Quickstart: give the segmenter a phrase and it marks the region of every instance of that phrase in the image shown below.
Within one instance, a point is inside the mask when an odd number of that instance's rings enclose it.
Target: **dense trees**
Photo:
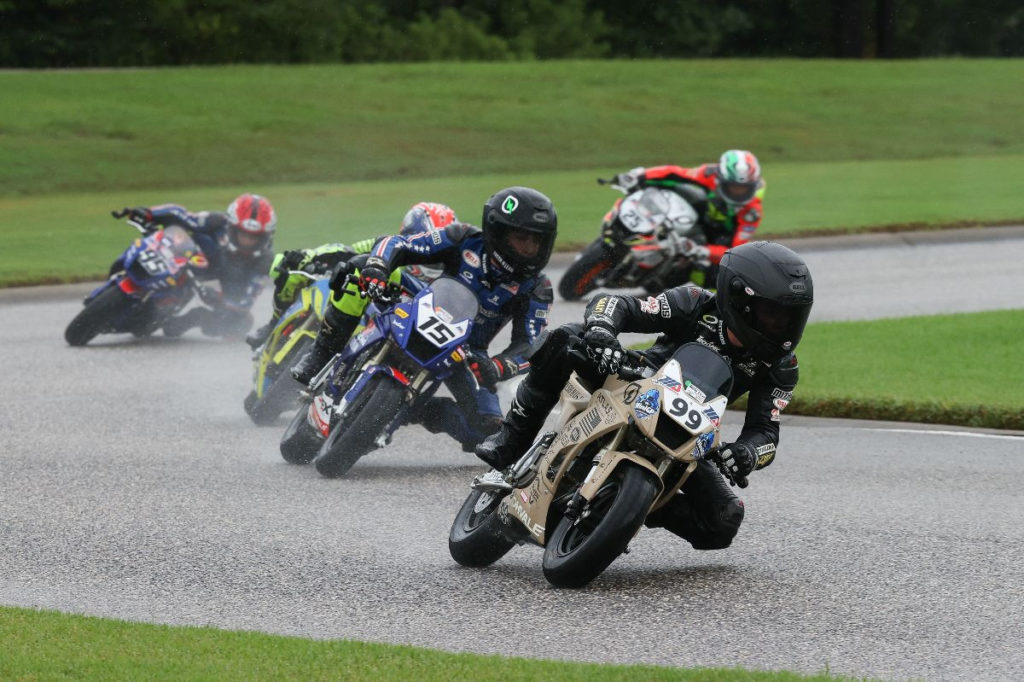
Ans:
[[[798,57],[912,57],[945,55],[1024,56],[1024,7],[1019,0],[674,0],[259,0],[106,0],[0,0],[0,67],[136,66],[260,62],[288,63],[613,57],[793,56]]]

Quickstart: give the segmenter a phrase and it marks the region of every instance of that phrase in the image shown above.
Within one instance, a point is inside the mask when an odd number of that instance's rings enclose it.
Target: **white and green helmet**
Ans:
[[[717,180],[718,192],[726,202],[736,205],[742,205],[753,199],[762,183],[761,168],[757,159],[750,151],[733,149],[723,153],[715,170]]]

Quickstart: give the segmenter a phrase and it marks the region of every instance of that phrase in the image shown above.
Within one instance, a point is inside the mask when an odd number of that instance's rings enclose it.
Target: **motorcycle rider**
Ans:
[[[358,254],[368,253],[377,238],[369,238],[358,241],[351,245],[340,243],[328,243],[311,249],[287,250],[276,255],[270,268],[270,276],[274,286],[271,317],[269,321],[248,335],[245,340],[254,350],[262,345],[270,335],[282,313],[295,301],[301,291],[312,282],[309,278],[292,272],[301,270],[311,274],[325,273],[336,267],[339,263],[347,262]],[[448,205],[432,202],[419,202],[409,209],[401,221],[400,234],[406,236],[445,227],[458,219],[455,213]],[[436,277],[441,271],[423,266],[418,266],[410,274],[427,282]]]
[[[715,270],[727,249],[747,242],[752,238],[762,219],[762,201],[765,185],[758,159],[750,151],[734,149],[723,152],[717,164],[706,163],[696,167],[681,167],[673,164],[651,167],[638,167],[615,176],[612,185],[627,193],[649,186],[679,188],[698,214],[708,244],[699,244],[685,237],[676,251],[676,255],[687,257],[695,266],[690,276],[694,281],[708,286],[715,281]]]
[[[441,264],[444,274],[458,279],[476,293],[480,307],[469,338],[470,356],[446,383],[454,398],[432,396],[416,417],[431,433],[448,432],[468,451],[499,426],[502,417],[495,385],[527,370],[534,343],[546,325],[553,296],[550,281],[542,272],[551,254],[557,231],[557,215],[549,198],[534,189],[516,186],[498,191],[484,203],[482,228],[456,221],[442,229],[384,237],[377,241],[370,254],[357,263],[359,292],[374,299],[387,302],[388,282],[398,266],[428,263]],[[358,322],[358,317],[333,306],[329,308],[313,347],[291,371],[299,383],[307,383],[345,344]],[[494,357],[488,354],[488,345],[507,323],[512,322],[511,343]]]
[[[272,243],[277,221],[276,214],[269,200],[259,194],[245,193],[235,198],[224,212],[204,211],[194,213],[177,204],[166,204],[150,207],[133,207],[111,212],[115,218],[130,217],[149,231],[176,224],[189,232],[207,259],[209,266],[195,274],[202,279],[218,279],[221,292],[209,292],[213,299],[204,301],[209,307],[195,307],[182,314],[169,319],[162,325],[165,336],[178,337],[197,325],[206,336],[241,336],[251,327],[253,320],[250,310],[263,285],[265,274],[273,256]]]
[[[794,351],[800,340],[814,299],[811,275],[802,257],[780,244],[762,241],[745,243],[724,252],[717,275],[717,294],[693,285],[676,287],[646,298],[605,294],[594,298],[585,311],[585,325],[569,324],[552,331],[531,357],[533,369],[522,382],[499,431],[476,447],[476,454],[495,469],[504,469],[517,460],[532,443],[571,372],[569,342],[572,336],[582,337],[594,367],[578,371],[581,377],[598,385],[621,366],[625,354],[615,336],[621,332],[662,332],[656,343],[642,354],[653,368],[663,365],[681,344],[696,341],[717,351],[733,365],[734,382],[729,402],[748,392],[745,423],[736,441],[724,445],[714,463],[704,459],[683,486],[680,494],[646,519],[649,527],[663,527],[689,541],[696,549],[719,549],[730,545],[743,519],[744,507],[717,470],[742,486],[748,474],[773,462],[779,438],[779,415],[788,404],[798,380],[798,363]]]

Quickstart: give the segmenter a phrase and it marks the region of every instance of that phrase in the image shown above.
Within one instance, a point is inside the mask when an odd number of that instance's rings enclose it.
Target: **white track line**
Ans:
[[[882,432],[917,434],[942,435],[947,435],[969,437],[988,438],[1014,440],[1024,443],[1024,436],[1016,435],[1006,435],[957,431],[941,430],[913,429],[881,428],[869,429],[870,430]]]

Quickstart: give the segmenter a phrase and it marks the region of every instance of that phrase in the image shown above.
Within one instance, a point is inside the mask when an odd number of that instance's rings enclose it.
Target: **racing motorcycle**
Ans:
[[[161,327],[166,320],[186,306],[196,292],[205,300],[212,296],[195,278],[193,271],[207,268],[206,258],[187,231],[177,225],[151,231],[135,220],[126,220],[143,235],[134,241],[114,264],[107,280],[84,299],[84,308],[74,317],[65,330],[65,339],[70,346],[83,346],[100,333],[130,333],[138,337],[147,336]]]
[[[319,473],[327,477],[341,477],[365,454],[388,443],[396,429],[448,378],[468,353],[462,347],[468,340],[478,309],[477,299],[472,290],[454,278],[444,276],[422,287],[412,298],[380,310],[368,305],[365,326],[354,334],[344,349],[311,380],[308,391],[302,394],[305,403],[291,421],[279,445],[284,460],[299,464],[313,461]],[[390,295],[398,298],[397,286]]]
[[[290,369],[311,347],[317,335],[331,294],[328,277],[322,273],[293,270],[288,274],[304,276],[313,282],[301,290],[298,298],[282,314],[263,346],[258,349],[255,359],[253,388],[246,397],[243,404],[245,411],[256,424],[263,425],[271,423],[283,412],[294,408],[300,385],[291,376]]]
[[[719,429],[733,381],[731,364],[711,349],[695,342],[681,346],[665,364],[653,372],[631,351],[625,366],[597,387],[589,386],[574,372],[560,395],[560,413],[552,430],[541,433],[519,460],[504,472],[492,470],[472,481],[472,490],[459,511],[450,530],[449,547],[452,556],[461,566],[484,567],[500,559],[518,543],[544,546],[542,564],[544,576],[554,586],[576,588],[588,584],[623,553],[650,513],[670,501],[702,460],[717,457],[720,442]],[[585,343],[570,344],[569,358],[585,363]],[[745,487],[746,479],[732,481]]]
[[[650,187],[639,189],[616,201],[603,220],[600,237],[583,249],[561,278],[558,286],[560,295],[566,300],[577,300],[598,287],[625,288],[641,287],[652,293],[686,282],[694,264],[684,255],[686,239],[698,244],[706,244],[706,237],[699,225],[699,216],[693,205],[707,200],[702,188],[688,185],[680,185],[674,188]],[[598,179],[599,184],[612,184],[612,180]]]

